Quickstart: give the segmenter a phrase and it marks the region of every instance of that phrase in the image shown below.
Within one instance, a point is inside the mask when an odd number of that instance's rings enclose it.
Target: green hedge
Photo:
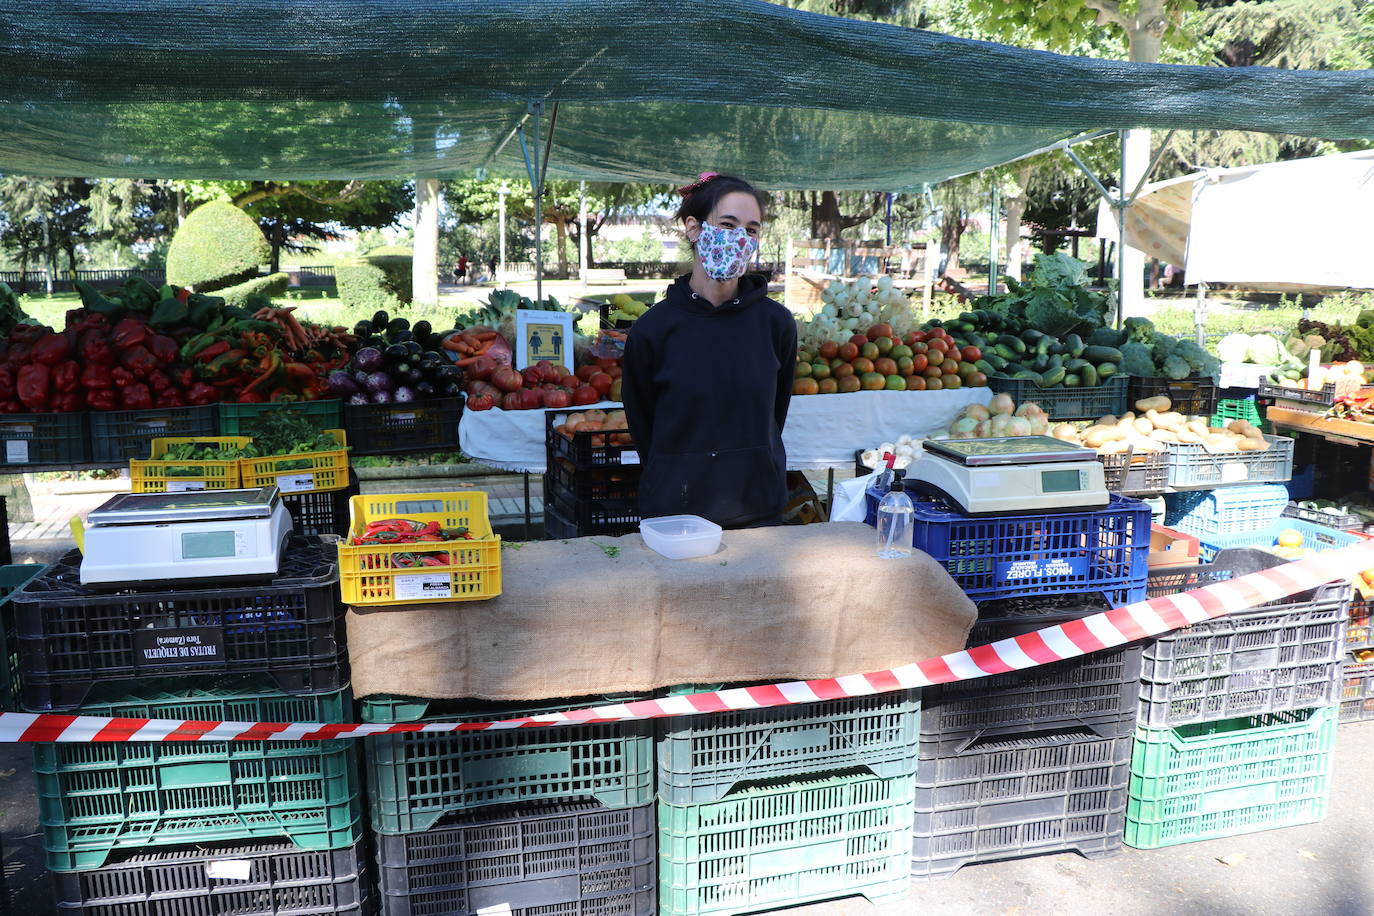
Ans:
[[[270,247],[257,223],[241,209],[227,202],[217,201],[204,204],[192,211],[174,235],[166,260],[167,281],[173,285],[190,286],[201,292],[221,290],[254,279],[259,267],[270,259]]]
[[[411,303],[413,296],[413,258],[410,254],[398,255],[383,255],[371,254],[365,258],[367,263],[381,270],[385,274],[387,287],[400,303],[405,304]]]
[[[369,312],[380,310],[390,311],[400,307],[402,303],[394,292],[386,274],[381,268],[362,259],[340,263],[335,270],[336,286],[339,298],[346,309],[356,308]]]
[[[250,296],[259,295],[270,299],[284,296],[290,285],[290,275],[283,272],[256,278],[225,289],[217,290],[215,294],[225,299],[227,305],[244,306]]]

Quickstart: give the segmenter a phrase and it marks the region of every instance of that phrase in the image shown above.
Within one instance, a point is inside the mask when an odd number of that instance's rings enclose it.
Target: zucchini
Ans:
[[[1066,370],[1062,367],[1052,368],[1042,376],[1042,387],[1055,387],[1062,384],[1067,375]]]
[[[1094,364],[1109,362],[1119,364],[1123,357],[1122,353],[1116,348],[1101,346],[1090,346],[1085,348],[1082,354],[1083,358]]]

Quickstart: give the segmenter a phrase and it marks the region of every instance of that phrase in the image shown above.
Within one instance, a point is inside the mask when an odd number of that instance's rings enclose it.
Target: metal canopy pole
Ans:
[[[586,181],[581,181],[579,185],[579,254],[581,287],[585,291],[587,287],[587,271],[589,264],[589,244],[587,234],[586,189]]]

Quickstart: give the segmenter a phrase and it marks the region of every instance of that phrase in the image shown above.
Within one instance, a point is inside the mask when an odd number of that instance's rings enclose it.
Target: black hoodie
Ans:
[[[795,320],[779,303],[767,298],[767,283],[760,274],[741,277],[736,298],[717,307],[694,294],[685,275],[670,287],[666,297],[635,322],[626,345],[622,391],[629,427],[644,465],[640,486],[640,508],[643,518],[692,513],[730,528],[777,522],[786,502],[786,459],[781,436],[792,392],[797,343]]]

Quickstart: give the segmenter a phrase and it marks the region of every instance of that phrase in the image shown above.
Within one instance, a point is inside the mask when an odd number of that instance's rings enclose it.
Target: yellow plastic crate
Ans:
[[[350,497],[350,537],[338,547],[342,599],[346,604],[359,606],[483,600],[501,594],[501,538],[491,531],[484,491],[452,493],[372,494]],[[467,527],[474,540],[392,545],[352,545],[352,538],[361,536],[369,522],[391,518],[403,518],[423,523],[437,522],[444,528]],[[446,554],[447,563],[441,566],[396,567],[394,555],[408,553]]]
[[[253,488],[275,485],[284,493],[293,493],[342,489],[349,486],[349,466],[346,436],[343,430],[325,430],[334,437],[341,447],[333,450],[241,460],[242,487]]]
[[[241,459],[192,461],[158,461],[173,446],[190,443],[209,445],[219,448],[248,446],[253,440],[249,437],[162,437],[152,439],[150,460],[134,459],[130,461],[131,490],[135,493],[147,493],[186,490],[204,490],[235,489],[241,486]],[[167,472],[172,469],[192,469],[194,473],[173,475]]]

